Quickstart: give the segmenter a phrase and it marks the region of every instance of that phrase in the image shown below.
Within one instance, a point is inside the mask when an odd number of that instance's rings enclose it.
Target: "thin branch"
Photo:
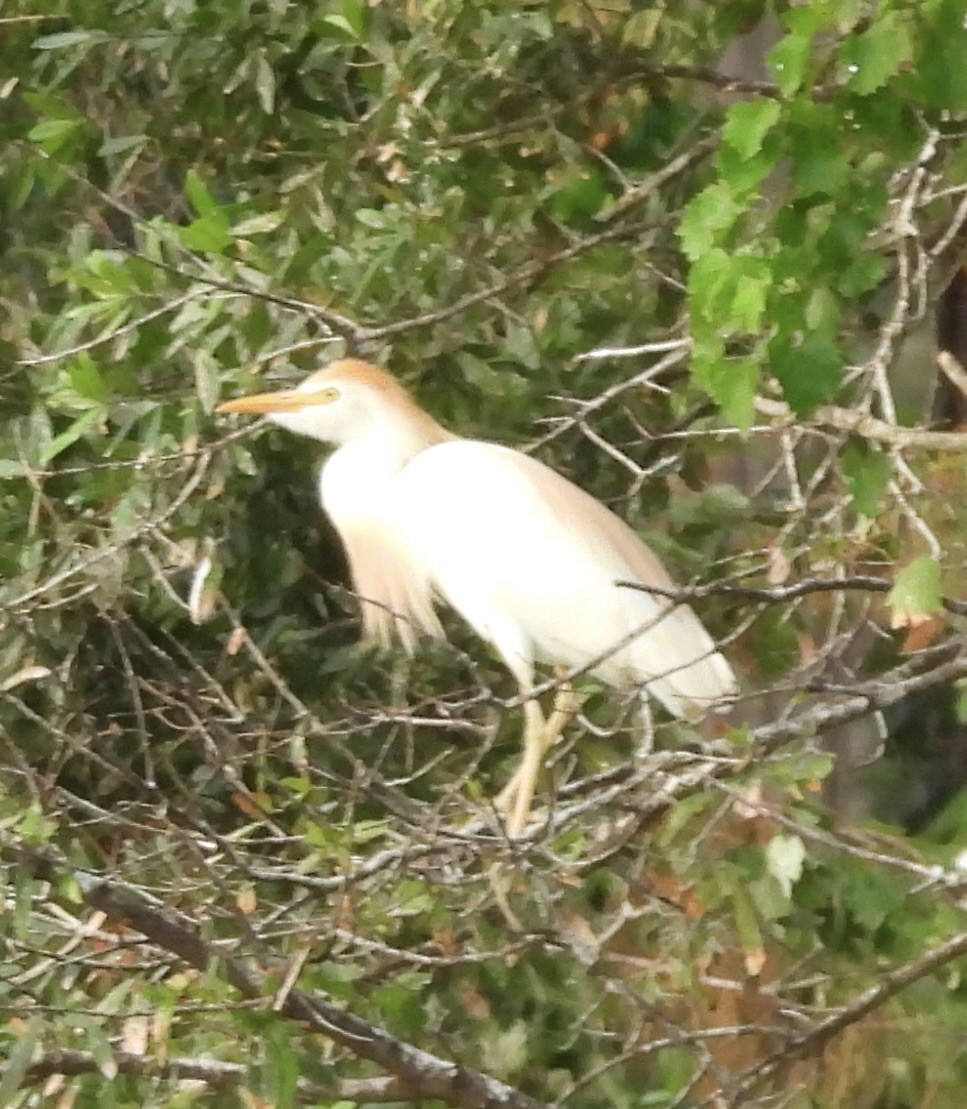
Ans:
[[[887,422],[862,412],[829,405],[819,407],[811,413],[808,423],[814,426],[823,426],[853,434],[870,441],[884,444],[903,451],[907,449],[953,453],[967,453],[967,434],[955,432],[938,432],[900,426]],[[756,409],[764,414],[791,423],[799,421],[787,404],[758,396],[755,402]]]
[[[241,1064],[196,1057],[174,1057],[163,1060],[119,1050],[112,1055],[112,1061],[119,1074],[169,1082],[200,1081],[214,1090],[236,1089],[251,1078],[251,1068]],[[296,1094],[299,1101],[307,1103],[346,1101],[370,1104],[415,1100],[412,1090],[397,1078],[385,1076],[365,1079],[344,1079],[327,1088],[303,1079],[298,1080]],[[20,1083],[21,1088],[38,1085],[54,1075],[75,1076],[101,1073],[103,1060],[88,1052],[66,1049],[60,1049],[45,1054],[30,1065]]]
[[[694,163],[709,154],[718,145],[719,135],[715,133],[700,140],[691,147],[626,192],[613,203],[597,214],[594,219],[599,222],[609,222],[649,196],[665,183],[677,176]]]
[[[967,398],[967,372],[958,359],[950,351],[942,350],[936,355],[936,360],[941,370],[958,390]]]
[[[797,599],[808,594],[854,591],[884,593],[890,591],[894,584],[891,580],[869,576],[855,576],[847,578],[813,578],[803,579],[788,586],[774,587],[742,586],[724,582],[679,589],[672,589],[628,581],[616,581],[617,586],[660,596],[679,602],[688,602],[710,596],[722,595],[770,603],[779,603]],[[967,602],[943,596],[940,603],[947,611],[959,615],[967,615]]]
[[[142,326],[168,313],[173,312],[188,303],[205,295],[205,289],[195,288],[187,293],[106,333],[66,349],[34,357],[17,359],[15,365],[32,367],[56,362],[110,342],[124,335],[137,330]]]
[[[595,348],[573,357],[571,361],[576,364],[584,361],[610,359],[631,358],[646,354],[657,353],[664,353],[677,350],[691,349],[691,338],[680,338],[663,341],[659,341],[624,347],[605,347]]]
[[[509,139],[525,131],[553,124],[555,117],[561,114],[568,105],[548,109],[541,113],[470,132],[428,140],[426,146],[444,149],[454,149],[466,146],[473,146],[493,140]]]
[[[746,93],[771,98],[780,98],[782,93],[778,85],[771,82],[734,77],[709,67],[672,64],[649,63],[639,69],[646,75],[677,79],[686,79],[712,85],[728,92]]]

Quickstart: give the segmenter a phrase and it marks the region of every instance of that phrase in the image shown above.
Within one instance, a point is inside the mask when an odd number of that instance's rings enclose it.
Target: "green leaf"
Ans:
[[[804,415],[831,396],[840,384],[843,359],[838,347],[832,339],[813,334],[807,336],[797,344],[791,344],[785,336],[778,337],[770,345],[771,368],[782,386],[784,396],[797,415]]]
[[[839,299],[830,289],[820,286],[809,290],[803,313],[803,320],[809,332],[817,332],[825,334],[835,334],[837,328],[841,318],[842,307]]]
[[[103,32],[90,30],[74,30],[55,33],[39,37],[33,41],[32,45],[35,50],[49,50],[62,49],[82,43],[99,43],[109,41],[109,36]]]
[[[28,133],[28,138],[40,142],[70,134],[80,126],[82,121],[77,119],[57,119],[42,122],[34,126]]]
[[[98,409],[90,409],[82,414],[64,431],[54,436],[42,453],[41,458],[42,465],[46,465],[61,453],[84,436],[86,432],[103,418],[103,412]]]
[[[15,1102],[21,1103],[19,1091],[24,1077],[32,1060],[34,1050],[40,1040],[44,1025],[43,1015],[37,1014],[32,1016],[13,1044],[6,1056],[0,1079],[0,1109]]]
[[[699,258],[716,244],[725,232],[733,226],[743,208],[736,202],[727,186],[722,182],[715,182],[694,197],[686,206],[677,231],[686,256],[693,261]]]
[[[840,455],[840,463],[843,476],[857,510],[862,515],[872,517],[876,515],[892,472],[892,465],[888,455],[871,447],[863,441],[851,441]]]
[[[144,145],[148,140],[148,136],[142,133],[116,137],[106,140],[97,151],[100,156],[107,156],[122,153],[137,146]]]
[[[97,365],[86,352],[82,352],[71,361],[68,370],[68,377],[71,387],[78,397],[103,405],[108,399],[108,392]]]
[[[727,359],[719,348],[696,344],[692,360],[692,371],[696,381],[709,393],[722,410],[727,419],[739,429],[747,430],[754,420],[754,398],[759,379],[759,366],[750,359]]]
[[[352,30],[355,38],[361,38],[365,32],[367,7],[364,0],[342,0],[342,13],[346,22]]]
[[[962,725],[967,724],[967,681],[962,681],[956,686],[955,714],[957,722]]]
[[[887,267],[887,262],[883,255],[876,253],[862,254],[839,275],[836,284],[838,290],[845,298],[854,298],[874,288],[883,280]]]
[[[271,232],[276,230],[282,223],[285,217],[283,213],[276,211],[251,216],[241,221],[230,229],[234,237],[246,237],[251,235]]]
[[[686,797],[671,808],[656,834],[656,839],[664,849],[670,846],[679,834],[693,819],[706,811],[710,803],[710,799],[706,794],[698,793]]]
[[[721,145],[716,155],[715,164],[721,178],[733,196],[746,204],[750,193],[756,190],[764,178],[774,167],[782,151],[781,145],[776,139],[776,132],[766,135],[765,146],[753,156],[745,157],[729,146]]]
[[[189,249],[220,254],[232,243],[232,237],[227,219],[218,211],[211,215],[194,221],[186,227],[176,228],[176,234],[180,241]]]
[[[0,480],[24,476],[27,471],[23,462],[17,460],[7,459],[0,459]]]
[[[767,62],[783,95],[789,97],[798,92],[805,79],[806,69],[812,46],[812,33],[805,31],[788,33],[769,53]]]
[[[272,1104],[280,1109],[291,1109],[296,1103],[296,1092],[300,1069],[299,1058],[293,1048],[293,1041],[282,1026],[274,1025],[264,1037],[266,1052],[266,1065]]]
[[[720,295],[727,286],[732,269],[732,260],[730,255],[721,248],[715,247],[702,252],[691,267],[688,278],[691,312],[697,322],[707,320],[713,323],[713,331],[717,336],[719,331],[718,324]]]
[[[767,869],[779,884],[787,898],[791,896],[792,888],[802,875],[806,852],[803,842],[798,835],[776,835],[767,844],[765,852]]]
[[[805,782],[824,780],[831,773],[835,763],[834,756],[825,752],[803,751],[789,755],[773,766],[771,772],[772,780],[783,785],[800,785]]]
[[[939,563],[929,556],[920,556],[898,572],[894,580],[894,584],[887,597],[887,602],[893,611],[893,627],[899,627],[920,622],[925,618],[940,611],[942,607],[941,576]]]
[[[529,1026],[524,1020],[517,1020],[509,1027],[498,1032],[483,1043],[483,1063],[484,1069],[502,1079],[509,1080],[525,1066],[528,1060],[530,1043]]]
[[[910,21],[896,11],[886,13],[861,35],[847,39],[841,51],[841,61],[848,74],[847,86],[860,95],[867,95],[880,89],[906,63],[911,59],[913,50]]]
[[[72,119],[64,119],[48,120],[34,126],[28,133],[28,137],[37,143],[49,154],[56,153],[68,142],[73,135],[83,127],[83,120]]]
[[[720,248],[713,248],[696,260],[689,274],[689,287],[694,331],[698,336],[706,332],[711,335],[724,336],[734,333],[753,333],[759,330],[773,280],[771,268],[763,259],[751,254],[730,254]]]
[[[832,196],[842,189],[849,175],[850,166],[838,121],[825,106],[809,101],[798,101],[790,111],[789,146],[792,159],[794,185],[804,197],[814,194]],[[829,225],[836,212],[831,207],[826,213],[809,212],[809,219],[818,223],[811,228],[817,235],[821,230],[819,220]]]
[[[455,352],[455,358],[464,379],[485,395],[500,396],[505,392],[505,383],[506,373],[502,373],[489,363],[466,350]]]
[[[256,59],[255,74],[255,86],[262,109],[266,114],[270,114],[275,110],[276,82],[274,71],[264,54],[260,53]]]
[[[204,412],[210,415],[219,398],[220,388],[220,366],[218,362],[210,352],[202,347],[195,351],[193,360],[194,364],[196,391],[200,403]]]
[[[771,283],[771,274],[763,264],[762,270],[758,275],[747,273],[740,274],[736,283],[728,322],[731,327],[737,330],[751,332],[758,331],[766,305],[767,296]]]
[[[324,16],[322,22],[334,27],[343,32],[349,37],[353,39],[357,39],[361,36],[359,32],[345,15],[336,13]]]
[[[378,230],[383,230],[386,226],[387,221],[382,212],[378,209],[364,208],[356,209],[354,214],[355,219],[367,227]]]
[[[967,110],[967,68],[964,64],[963,0],[934,0],[931,20],[921,22],[919,30],[921,43],[910,84],[917,98],[927,105],[949,112]]]
[[[193,169],[188,169],[185,180],[185,190],[196,212],[203,217],[218,213],[218,206],[198,173]]]
[[[766,135],[779,119],[780,113],[780,104],[771,98],[737,103],[731,107],[722,134],[723,141],[735,150],[742,158],[750,158],[760,150]]]

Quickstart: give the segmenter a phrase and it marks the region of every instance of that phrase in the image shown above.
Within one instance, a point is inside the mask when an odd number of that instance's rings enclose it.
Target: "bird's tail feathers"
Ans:
[[[708,633],[690,608],[679,606],[654,624],[632,647],[639,679],[643,681],[646,691],[657,700],[674,716],[691,721],[702,718],[712,711],[727,711],[738,692],[738,684],[734,673]],[[655,658],[662,659],[662,668],[658,671],[655,666]]]

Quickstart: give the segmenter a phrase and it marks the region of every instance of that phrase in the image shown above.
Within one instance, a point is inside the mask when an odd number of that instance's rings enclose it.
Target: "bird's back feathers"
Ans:
[[[393,481],[392,507],[412,553],[434,586],[505,657],[517,655],[522,669],[536,658],[588,670],[615,687],[642,684],[677,717],[695,717],[736,691],[735,675],[692,610],[658,595],[616,585],[621,580],[672,592],[676,584],[653,553],[623,521],[581,489],[530,456],[494,444],[459,439],[432,447],[413,458]]]

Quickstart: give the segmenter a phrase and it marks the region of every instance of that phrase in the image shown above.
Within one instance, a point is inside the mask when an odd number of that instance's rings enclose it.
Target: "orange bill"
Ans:
[[[277,412],[296,411],[307,407],[324,403],[332,399],[331,391],[305,391],[288,390],[276,392],[259,394],[241,397],[221,403],[214,410],[219,413],[263,414]]]

